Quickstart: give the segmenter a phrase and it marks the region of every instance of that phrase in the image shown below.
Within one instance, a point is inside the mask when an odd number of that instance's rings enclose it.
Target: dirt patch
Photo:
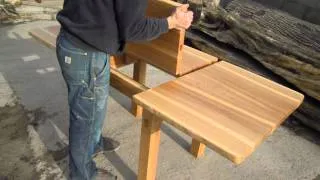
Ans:
[[[28,120],[27,112],[22,106],[18,104],[18,105],[2,107],[0,109],[0,173],[0,180],[8,179],[9,180],[13,179],[34,180],[39,178],[35,170],[35,165],[36,161],[32,154],[28,140],[28,134],[27,130]]]

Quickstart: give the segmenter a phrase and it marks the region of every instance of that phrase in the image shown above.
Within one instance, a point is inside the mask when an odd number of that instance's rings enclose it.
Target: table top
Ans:
[[[197,139],[203,142],[208,146],[235,163],[239,164],[254,151],[256,147],[280,125],[293,111],[297,109],[305,97],[301,94],[269,80],[259,76],[226,62],[221,61],[207,67],[186,75],[182,77],[141,93],[134,96],[134,100],[144,108],[188,134]]]

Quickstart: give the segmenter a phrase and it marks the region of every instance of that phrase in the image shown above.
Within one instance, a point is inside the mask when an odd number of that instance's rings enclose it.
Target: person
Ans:
[[[107,171],[96,168],[93,158],[97,153],[105,151],[113,151],[119,148],[119,143],[113,139],[102,137],[102,129],[106,111],[106,103],[108,98],[110,70],[109,60],[110,56],[122,53],[126,42],[133,41],[147,41],[156,38],[170,29],[187,29],[191,24],[193,17],[193,13],[188,10],[188,5],[186,4],[176,8],[170,17],[162,18],[150,18],[145,16],[145,12],[147,7],[147,0],[65,0],[63,8],[57,15],[57,19],[61,25],[61,29],[57,39],[56,53],[63,77],[66,83],[68,91],[69,117],[69,179],[75,180],[108,179],[116,179],[116,176]]]

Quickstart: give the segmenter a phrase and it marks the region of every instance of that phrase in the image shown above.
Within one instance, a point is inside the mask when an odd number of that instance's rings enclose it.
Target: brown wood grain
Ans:
[[[159,68],[173,75],[177,75],[181,65],[182,57],[182,52],[184,43],[185,31],[173,29],[157,38],[151,41],[142,43],[128,43],[125,52],[135,57]],[[146,14],[148,17],[163,18],[170,16],[173,11],[176,7],[182,5],[170,0],[149,0]]]
[[[184,45],[182,52],[182,60],[179,68],[177,74],[177,76],[182,76],[186,74],[197,70],[214,63],[218,61],[218,58],[207,54],[191,47]]]
[[[144,111],[141,129],[140,150],[139,160],[138,179],[139,180],[154,180],[156,176],[157,162],[158,158],[158,154],[160,142],[160,134],[161,120],[155,116],[146,111]]]
[[[135,81],[128,76],[113,68],[111,68],[110,73],[110,83],[112,87],[113,87],[125,95],[131,98],[134,95],[144,91],[148,89],[147,87]]]
[[[144,83],[145,85],[146,76],[147,64],[145,62],[141,61],[137,61],[134,65],[133,74],[133,80],[134,80],[143,85]],[[132,100],[131,107],[131,111],[133,115],[137,117],[141,117],[142,115],[142,111],[143,111],[142,107],[138,105],[134,102]]]
[[[204,156],[206,145],[202,143],[198,140],[194,139],[192,139],[192,143],[190,148],[190,152],[195,158],[199,158],[203,156]]]
[[[222,61],[197,71],[134,96],[135,101],[140,104],[146,109],[167,121],[188,134],[206,144],[238,165],[255,150],[257,146],[277,128],[301,103],[304,96],[278,84],[230,64]]]
[[[113,68],[117,69],[128,65],[136,62],[136,59],[133,58],[125,54],[118,56],[110,56],[110,66]]]
[[[175,75],[177,71],[177,56],[172,51],[163,49],[158,46],[153,46],[150,44],[146,43],[136,44],[128,43],[126,47],[126,49],[125,53],[138,60],[140,60],[152,65],[170,74]]]

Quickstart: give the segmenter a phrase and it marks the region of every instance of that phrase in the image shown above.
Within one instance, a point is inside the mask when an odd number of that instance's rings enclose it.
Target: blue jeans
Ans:
[[[101,134],[106,111],[106,104],[109,92],[109,80],[110,74],[109,55],[103,52],[82,50],[74,45],[66,39],[64,32],[61,32],[57,39],[56,53],[61,68],[62,74],[67,85],[68,91],[69,117],[70,121],[69,130],[69,161],[70,179],[79,180],[89,180],[94,179],[96,171],[96,166],[93,160],[93,155],[99,146],[102,146]]]

